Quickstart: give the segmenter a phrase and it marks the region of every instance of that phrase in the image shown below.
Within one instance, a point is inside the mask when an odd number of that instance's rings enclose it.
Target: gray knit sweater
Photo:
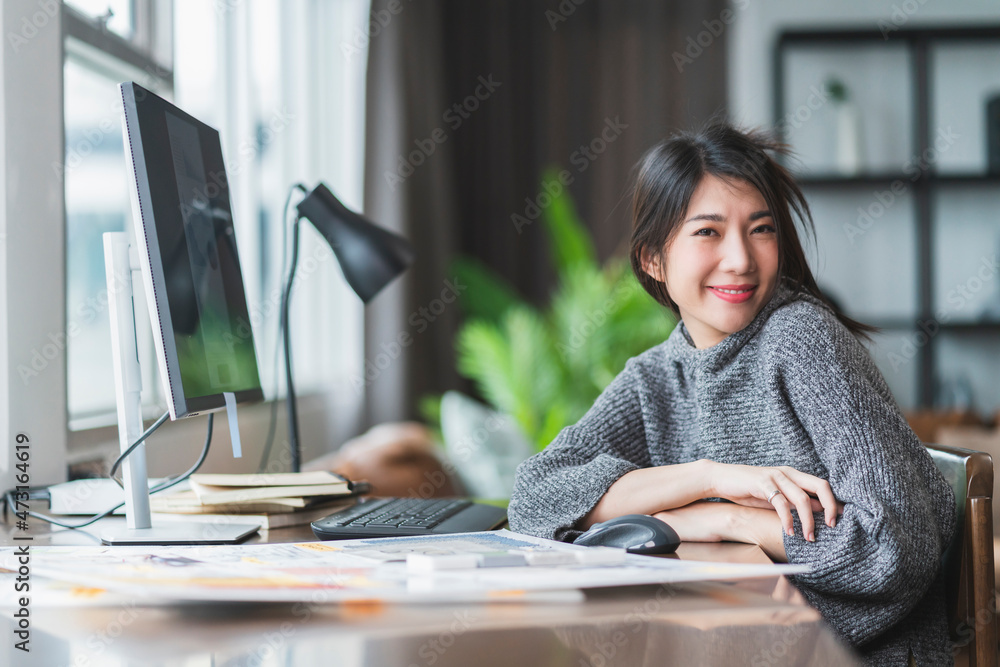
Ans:
[[[902,416],[884,380],[865,349],[823,304],[782,285],[750,325],[707,350],[695,348],[681,323],[665,342],[632,359],[577,424],[565,428],[545,450],[519,466],[508,514],[513,530],[543,537],[572,541],[580,532],[575,526],[618,478],[635,469],[708,459],[724,463],[790,467],[827,480],[846,509],[832,529],[824,523],[822,511],[815,514],[815,543],[805,541],[795,512],[795,536],[782,535],[789,562],[811,565],[811,572],[790,578],[839,636],[860,651],[869,664],[905,666],[911,649],[919,665],[951,665],[940,558],[956,527],[954,494]]]

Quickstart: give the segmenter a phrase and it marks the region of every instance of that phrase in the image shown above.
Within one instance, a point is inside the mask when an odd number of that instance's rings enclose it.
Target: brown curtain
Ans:
[[[420,396],[453,388],[470,389],[456,374],[453,337],[461,318],[460,301],[474,297],[449,284],[448,264],[457,253],[478,258],[505,277],[530,301],[544,304],[554,281],[541,224],[519,225],[512,215],[531,217],[530,201],[539,199],[542,170],[549,165],[568,171],[573,180],[569,187],[581,216],[592,232],[602,260],[623,249],[629,233],[627,188],[632,167],[649,146],[678,129],[692,128],[726,109],[725,40],[732,14],[724,0],[693,3],[676,0],[417,0],[400,3],[372,0],[375,25],[368,48],[365,210],[373,220],[403,232],[415,243],[419,258],[407,275],[373,303],[366,313],[367,421],[371,423],[415,417]]]

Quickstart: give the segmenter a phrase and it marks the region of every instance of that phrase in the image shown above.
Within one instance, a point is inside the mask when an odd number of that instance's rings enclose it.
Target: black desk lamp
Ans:
[[[299,472],[301,468],[301,455],[290,349],[289,312],[291,289],[295,274],[298,252],[299,223],[303,218],[308,219],[330,245],[337,259],[347,282],[366,304],[384,287],[407,268],[414,261],[415,254],[409,243],[402,237],[379,227],[343,205],[324,184],[320,183],[297,204],[297,215],[293,225],[291,262],[281,302],[281,325],[283,334],[287,393],[288,428],[293,472]],[[299,184],[294,187],[306,193],[306,188]]]

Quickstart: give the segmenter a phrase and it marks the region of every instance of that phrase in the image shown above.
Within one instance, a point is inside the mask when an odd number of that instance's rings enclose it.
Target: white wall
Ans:
[[[15,438],[23,433],[31,440],[27,472],[32,486],[64,481],[66,388],[64,359],[66,339],[63,174],[53,167],[63,162],[63,139],[60,110],[63,103],[62,38],[59,3],[39,3],[32,0],[5,0],[0,9],[0,33],[5,37],[0,57],[0,156],[4,156],[0,168],[0,426],[0,493],[14,486],[16,470]]]

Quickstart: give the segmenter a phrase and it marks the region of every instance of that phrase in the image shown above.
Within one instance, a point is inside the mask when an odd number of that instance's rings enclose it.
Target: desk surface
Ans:
[[[9,615],[0,624],[5,637],[0,648],[0,663],[16,666],[155,665],[162,667],[186,667],[190,665],[289,666],[309,665],[479,667],[491,666],[600,667],[658,665],[856,665],[856,657],[839,644],[819,616],[783,576],[764,579],[588,590],[585,601],[505,602],[467,604],[373,605],[202,604],[145,607],[134,604],[100,608],[33,610],[31,654],[14,650]],[[759,547],[735,543],[707,544],[685,543],[676,552],[680,559],[757,563],[770,562]],[[97,532],[37,529],[33,544],[94,544]],[[249,542],[314,541],[308,526],[264,532]],[[0,524],[0,544],[11,545],[11,527]]]

